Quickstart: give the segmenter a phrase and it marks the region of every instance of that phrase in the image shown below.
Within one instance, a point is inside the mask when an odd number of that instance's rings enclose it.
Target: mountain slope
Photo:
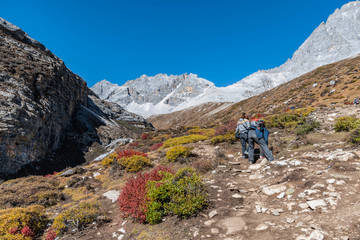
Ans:
[[[323,66],[291,81],[283,84],[254,97],[235,103],[208,103],[180,111],[163,115],[153,116],[147,119],[158,129],[176,128],[182,126],[205,125],[212,125],[232,120],[237,120],[243,111],[248,114],[255,113],[263,113],[267,114],[285,111],[292,106],[296,108],[311,106],[317,107],[326,106],[342,106],[345,104],[351,104],[356,97],[360,97],[360,89],[359,85],[360,77],[360,57],[348,59],[331,64]]]
[[[170,96],[167,95],[177,86],[168,84],[169,91],[165,91],[163,88],[153,89],[147,92],[137,91],[135,96],[126,90],[133,84],[148,86],[156,83],[158,75],[154,77],[141,78],[131,81],[123,86],[112,85],[107,82],[99,82],[91,89],[102,98],[116,102],[128,110],[145,116],[161,114],[168,112],[172,112],[209,102],[237,102],[259,94],[282,84],[324,65],[336,62],[340,60],[355,56],[360,53],[360,2],[355,1],[347,4],[330,15],[326,23],[321,23],[293,55],[293,57],[279,67],[269,70],[257,72],[228,87],[218,88],[211,83],[196,94],[189,95],[185,98],[181,97],[182,101],[175,101],[170,104],[166,101]],[[161,101],[158,99],[146,98],[149,92],[155,94],[159,97],[168,96]],[[170,95],[177,99],[177,92]],[[197,83],[188,83],[190,88]],[[175,85],[178,82],[170,82]],[[185,89],[182,85],[180,88]]]

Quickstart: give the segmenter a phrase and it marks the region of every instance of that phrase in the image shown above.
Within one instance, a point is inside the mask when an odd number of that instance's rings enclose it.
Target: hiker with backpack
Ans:
[[[262,153],[269,162],[273,161],[274,159],[272,154],[267,144],[268,140],[269,132],[265,127],[265,123],[262,119],[258,120],[259,119],[253,119],[250,123],[250,128],[248,132],[248,136],[249,150],[248,149],[249,157],[249,163],[255,163],[254,156],[254,144],[255,142],[260,146]]]
[[[360,103],[360,102],[359,98],[355,98],[353,104],[355,105],[359,105]]]
[[[235,137],[240,140],[242,147],[242,157],[243,159],[248,158],[248,149],[247,145],[248,141],[248,131],[250,128],[250,123],[245,113],[243,113],[237,124],[236,130],[235,133]]]

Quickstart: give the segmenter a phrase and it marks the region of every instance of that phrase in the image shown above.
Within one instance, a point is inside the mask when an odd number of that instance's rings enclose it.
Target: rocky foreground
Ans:
[[[188,219],[179,219],[171,216],[164,218],[162,223],[154,225],[136,223],[129,219],[121,219],[116,200],[128,175],[119,176],[114,172],[104,169],[98,161],[82,168],[87,170],[81,174],[71,172],[67,178],[76,177],[85,181],[92,186],[91,197],[98,196],[109,218],[109,222],[91,226],[81,231],[74,229],[73,233],[65,235],[62,239],[224,239],[228,240],[253,239],[294,239],[298,240],[347,239],[357,239],[359,235],[360,197],[359,193],[360,175],[360,152],[358,148],[348,144],[345,140],[349,133],[345,132],[334,132],[333,127],[336,118],[349,115],[360,116],[360,109],[354,106],[318,109],[311,115],[321,123],[321,129],[300,139],[290,132],[278,129],[271,129],[270,145],[280,143],[281,149],[275,156],[277,160],[271,163],[259,159],[256,164],[251,165],[239,156],[240,144],[231,145],[227,144],[210,145],[208,141],[204,141],[190,144],[196,157],[184,162],[169,164],[176,169],[185,166],[197,166],[199,170],[204,170],[204,166],[195,163],[216,163],[215,167],[202,175],[209,191],[209,206],[196,216]],[[162,150],[149,153],[155,164],[164,163]]]

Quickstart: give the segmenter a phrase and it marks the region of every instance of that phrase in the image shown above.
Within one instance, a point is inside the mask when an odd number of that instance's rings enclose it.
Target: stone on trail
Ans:
[[[277,197],[278,198],[280,199],[284,197],[285,196],[285,192],[280,193]]]
[[[209,214],[210,219],[211,218],[215,217],[218,213],[215,209],[213,212],[212,210]]]
[[[307,239],[310,240],[322,240],[324,239],[324,235],[320,232],[316,230],[314,230]]]
[[[260,231],[268,229],[268,225],[264,224],[259,224],[255,229],[256,231]]]
[[[119,198],[120,192],[120,191],[115,190],[111,190],[109,191],[104,193],[103,196],[107,197],[108,199],[112,200],[112,204],[113,203]]]
[[[249,176],[249,179],[252,180],[256,180],[264,178],[264,175],[263,175],[259,173],[255,173],[255,174]]]
[[[280,193],[286,190],[286,186],[282,184],[276,184],[278,185],[267,186],[269,187],[264,187],[262,190],[263,193],[269,196],[273,195],[274,194]]]
[[[207,220],[209,221],[205,221],[204,224],[204,225],[208,227],[212,225],[214,222],[215,224],[215,220]]]
[[[239,194],[235,194],[231,196],[234,197],[232,198],[239,199],[243,198],[245,197]]]
[[[280,213],[275,209],[271,209],[271,213],[275,216],[280,216]]]
[[[230,161],[229,164],[232,165],[240,165],[240,162],[236,162],[238,161],[234,162],[236,161]]]
[[[296,190],[292,188],[288,188],[290,189],[287,189],[286,194],[289,195],[293,194],[295,191]]]
[[[224,229],[227,230],[226,235],[235,234],[238,232],[242,231],[246,225],[245,221],[240,217],[229,217],[231,218],[223,219],[219,224],[219,226]]]
[[[301,209],[305,209],[309,207],[310,206],[306,203],[300,203],[299,206]]]
[[[325,207],[327,206],[326,202],[322,199],[317,200],[307,201],[307,203],[312,210],[314,210],[318,207],[324,206]]]

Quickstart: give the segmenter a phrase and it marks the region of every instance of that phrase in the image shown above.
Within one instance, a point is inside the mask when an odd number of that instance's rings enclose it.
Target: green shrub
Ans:
[[[301,108],[294,110],[290,110],[285,113],[282,113],[269,116],[265,118],[266,124],[268,127],[273,128],[271,127],[293,129],[297,127],[297,125],[302,124],[306,121],[306,117],[312,112],[315,110],[312,106],[307,108]]]
[[[34,239],[29,237],[28,237],[21,233],[21,230],[25,228],[31,229],[35,236],[40,236],[45,229],[48,222],[48,219],[45,213],[45,207],[38,205],[34,205],[26,208],[12,208],[4,210],[0,210],[0,239],[25,239],[23,240]]]
[[[178,158],[183,157],[181,158],[186,158],[191,155],[191,148],[182,146],[174,146],[166,153],[166,157],[168,161],[173,162],[175,162]]]
[[[313,131],[320,126],[320,123],[314,120],[309,120],[311,121],[307,121],[302,124],[301,124],[296,127],[295,131],[297,135],[304,135],[309,133]]]
[[[219,135],[212,138],[211,139],[210,141],[212,145],[215,145],[222,142],[227,142],[232,144],[236,142],[238,140],[235,137],[235,132],[233,132],[223,135]]]
[[[360,119],[353,117],[341,117],[337,119],[336,120],[334,127],[336,132],[346,131],[350,131],[356,128],[359,128],[360,126]]]
[[[102,160],[101,164],[104,166],[108,166],[112,164],[114,161],[115,159],[116,161],[118,154],[117,156],[116,152],[114,152],[110,154]]]
[[[211,128],[207,129],[198,127],[196,128],[190,129],[188,132],[188,134],[202,135],[205,136],[210,137],[214,135],[215,131],[215,129]]]
[[[139,155],[134,155],[130,157],[124,157],[117,160],[117,163],[123,167],[127,172],[136,172],[142,169],[143,167],[148,166],[152,163],[150,161],[147,157]]]
[[[188,217],[194,214],[205,206],[207,205],[207,195],[204,184],[203,184],[200,176],[191,168],[185,168],[179,170],[175,175],[166,173],[164,178],[159,181],[148,181],[148,189],[147,196],[149,200],[146,214],[148,222],[152,224],[160,222],[163,216],[171,214],[180,217]]]
[[[123,149],[125,150],[120,150],[112,153],[102,160],[102,165],[105,166],[109,166],[115,164],[116,166],[116,164],[120,166],[128,172],[136,172],[140,170],[145,166],[150,165],[150,161],[145,153],[131,149]]]
[[[77,207],[72,208],[56,216],[52,225],[52,226],[56,231],[57,234],[61,234],[65,232],[70,228],[75,228],[82,229],[87,225],[95,221],[98,216],[101,215],[100,205],[96,203],[92,203],[86,202]]]
[[[360,128],[356,129],[353,131],[352,131],[347,140],[348,140],[349,143],[356,145],[360,145],[360,129],[358,129]]]
[[[195,135],[189,135],[180,137],[172,138],[169,139],[164,142],[163,148],[177,146],[175,145],[180,145],[190,143],[206,140],[208,139],[208,137],[203,135],[197,135],[193,134]]]

